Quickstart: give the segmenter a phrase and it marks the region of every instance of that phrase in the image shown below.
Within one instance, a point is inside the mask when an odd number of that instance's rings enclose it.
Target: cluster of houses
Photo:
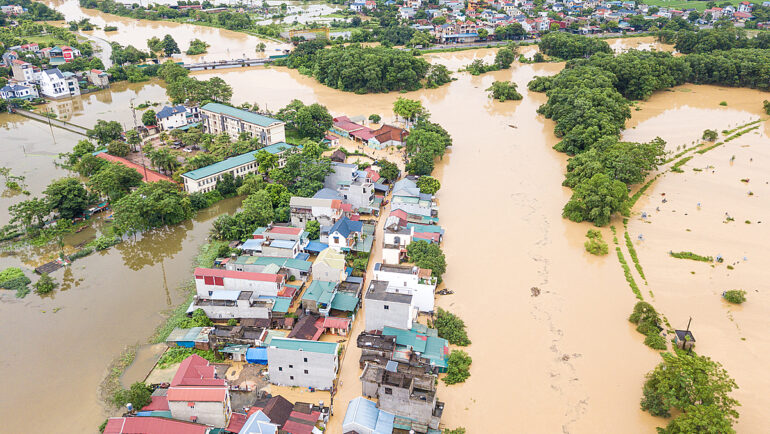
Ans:
[[[437,280],[431,270],[404,263],[407,245],[414,240],[440,243],[444,231],[438,226],[437,209],[433,195],[421,193],[412,177],[386,184],[374,166],[361,171],[358,166],[335,160],[322,188],[312,197],[290,198],[290,223],[258,227],[246,241],[234,241],[229,246],[239,253],[217,259],[211,268],[197,268],[193,271],[196,292],[186,312],[191,316],[204,314],[213,322],[213,326],[174,329],[167,338],[167,346],[215,351],[237,363],[264,365],[265,378],[272,385],[335,392],[344,339],[361,348],[361,396],[347,403],[343,432],[368,433],[404,432],[437,433],[444,405],[436,396],[437,375],[447,369],[449,343],[419,321],[419,314],[433,314]],[[205,359],[193,354],[182,363],[170,384],[155,390],[151,405],[107,422],[106,433],[151,432],[177,432],[289,433],[319,433],[329,419],[329,407],[290,402],[278,395],[239,411],[231,407],[231,386]],[[283,121],[218,104],[200,106],[200,122],[209,132],[247,133],[260,139],[268,151],[280,155],[293,146],[286,144]],[[239,177],[258,170],[252,152],[183,174],[186,191],[209,191],[227,172]],[[377,217],[386,218],[382,261],[372,265],[370,276],[350,265],[349,254],[369,254],[374,246]],[[159,123],[168,118],[167,130],[189,126],[186,106],[164,107],[158,114]],[[352,328],[363,302],[367,303],[363,332],[353,339]],[[350,128],[352,120],[337,118],[331,134],[344,135],[341,123]],[[316,221],[321,230],[317,239],[311,239],[305,226]],[[388,193],[392,193],[389,215],[379,216]],[[399,139],[408,134],[405,130],[398,133]],[[328,141],[340,139],[330,135]]]
[[[610,30],[635,30],[628,20],[634,16],[640,16],[647,20],[679,17],[688,18],[694,8],[682,9],[652,6],[630,0],[546,0],[543,5],[529,0],[496,0],[482,3],[477,1],[440,0],[436,3],[422,0],[405,0],[399,7],[400,18],[411,23],[413,28],[429,33],[438,44],[465,43],[495,38],[497,29],[518,23],[529,37],[536,37],[542,32],[554,29],[567,29],[584,34],[604,31],[598,26],[590,23],[615,22],[617,26]],[[752,12],[754,4],[744,0],[736,6],[713,7],[700,14],[700,24],[706,24],[721,18],[741,22],[754,19]],[[365,14],[369,10],[376,9],[376,2],[355,0],[349,4],[349,9]],[[387,0],[384,5],[396,5],[395,0]],[[433,21],[438,17],[445,17],[445,21]],[[762,4],[770,6],[770,1]]]
[[[67,46],[59,46],[40,49],[37,43],[32,43],[19,46],[11,47],[2,56],[2,64],[11,70],[12,77],[0,91],[0,97],[7,100],[29,100],[41,97],[53,99],[60,99],[80,95],[82,90],[89,87],[104,88],[109,87],[109,74],[103,71],[94,69],[83,72],[63,72],[56,66],[69,62],[81,55],[78,49]],[[50,69],[42,69],[24,60],[19,54],[33,54],[48,61]]]

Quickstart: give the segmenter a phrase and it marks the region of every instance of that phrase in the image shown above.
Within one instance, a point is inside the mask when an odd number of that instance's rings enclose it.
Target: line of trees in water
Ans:
[[[677,57],[668,52],[631,51],[617,55],[609,54],[607,42],[582,36],[562,34],[557,37],[548,37],[549,52],[573,58],[559,74],[551,77],[537,77],[528,84],[529,90],[547,93],[548,101],[537,111],[555,122],[554,133],[562,139],[554,148],[573,156],[567,168],[567,178],[563,184],[574,188],[573,197],[564,207],[564,216],[574,221],[590,221],[599,226],[608,224],[613,213],[627,211],[629,186],[640,182],[663,161],[665,153],[663,140],[657,139],[649,143],[619,143],[620,134],[630,116],[630,100],[645,100],[656,91],[687,83],[710,84],[756,88],[770,90],[770,50],[761,48],[740,48],[704,51]],[[733,34],[735,30],[727,28],[706,31],[699,37],[705,40],[716,34]]]

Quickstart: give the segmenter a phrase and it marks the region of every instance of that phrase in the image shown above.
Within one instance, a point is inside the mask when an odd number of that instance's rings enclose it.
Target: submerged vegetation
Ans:
[[[470,373],[469,369],[473,359],[464,351],[460,350],[453,350],[450,354],[447,362],[448,366],[446,375],[442,380],[448,385],[462,383],[470,377]]]
[[[586,251],[592,254],[597,256],[604,255],[608,254],[608,244],[603,240],[601,232],[593,229],[589,229],[586,235],[588,239],[584,244]]]
[[[659,315],[652,305],[643,301],[638,301],[635,306],[632,313],[629,318],[629,321],[637,326],[636,330],[640,333],[646,336],[644,344],[652,348],[658,350],[664,350],[667,348],[665,339],[660,334],[662,329],[660,326],[660,319]]]
[[[735,304],[741,304],[746,301],[746,290],[728,290],[723,293],[723,298],[729,302]]]
[[[471,341],[468,338],[464,321],[456,315],[439,307],[437,313],[437,317],[433,325],[437,329],[439,337],[447,339],[450,344],[462,346],[470,345]]]
[[[672,257],[680,259],[687,259],[704,262],[713,262],[714,258],[710,256],[702,256],[688,251],[676,252],[670,251],[669,254]]]
[[[510,100],[520,100],[524,97],[517,91],[517,86],[515,82],[495,81],[491,86],[485,90],[490,92],[490,98],[503,102]]]

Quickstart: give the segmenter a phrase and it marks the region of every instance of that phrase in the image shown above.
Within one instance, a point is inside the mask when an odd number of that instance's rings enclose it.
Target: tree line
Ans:
[[[648,143],[622,143],[618,140],[626,120],[630,117],[629,100],[646,99],[656,91],[689,82],[751,87],[767,89],[770,84],[770,50],[754,49],[735,49],[674,57],[671,53],[635,51],[614,55],[601,51],[587,58],[578,57],[568,62],[564,70],[552,77],[537,77],[528,84],[530,90],[546,92],[549,100],[537,111],[555,122],[554,132],[561,140],[554,148],[574,156],[568,164],[565,185],[573,188],[573,197],[564,207],[564,217],[577,221],[590,221],[600,226],[608,223],[612,214],[625,211],[627,205],[629,186],[640,182],[663,161],[664,145],[660,138]],[[575,39],[583,42],[567,42],[566,48],[588,43],[593,38],[563,34],[559,40]],[[557,47],[555,52],[565,53],[571,49]],[[574,53],[586,53],[576,49]]]

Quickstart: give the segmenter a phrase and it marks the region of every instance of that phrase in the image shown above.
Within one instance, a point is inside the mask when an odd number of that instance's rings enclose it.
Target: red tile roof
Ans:
[[[323,323],[323,328],[328,328],[347,329],[351,321],[349,318],[325,317]]]
[[[176,373],[171,382],[171,386],[225,386],[225,380],[215,378],[215,368],[206,360],[199,355],[193,354],[184,360],[180,365]],[[171,388],[168,395],[169,402],[171,399]]]
[[[165,181],[174,182],[172,178],[147,168],[143,168],[141,165],[132,162],[124,158],[111,155],[105,152],[101,152],[95,155],[105,160],[123,165],[134,169],[142,175],[144,182],[155,182],[163,180]]]
[[[291,420],[289,420],[283,425],[282,430],[287,432],[291,434],[311,434],[314,427],[314,425],[304,423]]]
[[[166,396],[151,396],[151,403],[141,409],[141,411],[168,411],[169,409],[168,400]]]
[[[243,414],[232,412],[231,417],[226,429],[231,432],[238,433],[240,431],[247,420],[247,416]]]
[[[272,227],[265,232],[270,233],[289,235],[298,235],[302,232],[302,228],[288,227]]]
[[[346,116],[342,116],[333,119],[333,123],[334,127],[338,128],[345,131],[349,133],[359,130],[366,127],[360,125],[353,122]]]
[[[201,279],[205,277],[216,277],[237,279],[257,281],[282,283],[284,277],[279,274],[273,274],[249,272],[229,270],[205,268],[196,268],[194,272],[196,279]]]
[[[169,402],[187,401],[188,402],[224,402],[226,398],[226,394],[227,390],[223,387],[173,387],[169,388],[167,396]]]
[[[189,422],[157,417],[121,417],[119,418],[110,418],[104,430],[104,434],[204,434],[209,430],[209,426]]]
[[[353,131],[350,132],[350,135],[354,137],[358,138],[362,140],[368,140],[375,136],[374,131],[367,127],[361,127],[360,129]]]
[[[369,167],[365,169],[365,171],[368,175],[372,182],[376,182],[380,179],[381,175],[380,174]]]
[[[300,411],[293,411],[290,416],[290,418],[302,419],[310,422],[314,422],[314,423],[318,421],[320,416],[320,412],[316,411],[312,411],[311,413],[304,413]]]

